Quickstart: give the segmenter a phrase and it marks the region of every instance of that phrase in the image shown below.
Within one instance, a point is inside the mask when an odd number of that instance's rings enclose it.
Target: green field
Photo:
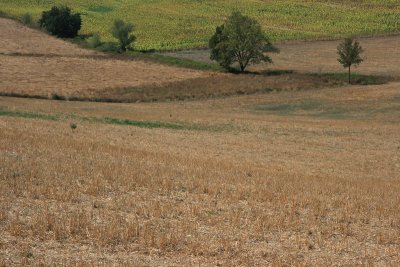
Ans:
[[[83,15],[83,34],[99,32],[105,40],[112,40],[109,31],[114,19],[119,18],[132,22],[136,25],[136,34],[138,38],[136,49],[158,49],[162,50],[205,47],[216,26],[222,23],[227,16],[234,10],[238,10],[245,14],[255,18],[262,24],[266,32],[275,40],[330,38],[351,35],[365,35],[400,32],[400,0],[334,0],[324,1],[302,0],[284,0],[280,1],[264,0],[246,0],[242,1],[216,0],[105,0],[99,1],[89,0],[0,0],[0,11],[19,17],[26,13],[32,13],[37,20],[43,10],[49,9],[54,3],[68,5]]]

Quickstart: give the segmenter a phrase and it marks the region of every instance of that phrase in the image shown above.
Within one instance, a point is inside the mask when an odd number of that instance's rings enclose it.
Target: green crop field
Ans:
[[[26,13],[31,13],[37,20],[42,11],[50,8],[54,3],[67,5],[83,15],[83,26],[82,33],[87,34],[97,32],[101,34],[104,40],[111,40],[110,28],[115,18],[119,18],[135,23],[138,40],[135,48],[142,49],[158,49],[162,50],[205,47],[216,26],[222,23],[233,10],[237,10],[258,20],[273,40],[309,39],[320,38],[332,38],[351,35],[365,35],[400,32],[400,0],[331,0],[327,1],[299,0],[284,0],[280,1],[264,0],[245,0],[241,1],[223,0],[105,0],[99,1],[89,0],[0,0],[0,11],[19,17]]]

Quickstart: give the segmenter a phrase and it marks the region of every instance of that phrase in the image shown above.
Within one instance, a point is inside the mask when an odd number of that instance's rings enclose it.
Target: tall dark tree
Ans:
[[[39,21],[40,26],[45,29],[53,35],[63,38],[72,38],[77,36],[79,29],[80,31],[82,21],[79,13],[72,14],[71,9],[65,6],[58,7],[54,6],[48,11],[44,11],[40,20]]]
[[[338,60],[341,65],[345,68],[348,68],[348,79],[349,85],[351,82],[351,67],[352,65],[356,66],[360,64],[363,60],[361,57],[361,53],[363,53],[363,50],[359,43],[350,38],[346,38],[342,43],[340,43],[337,49],[338,50],[337,52],[339,56]]]
[[[238,63],[241,71],[243,72],[248,65],[263,62],[271,63],[272,59],[265,53],[272,52],[280,52],[269,40],[263,31],[259,23],[255,20],[238,12],[234,12],[223,25],[217,27],[215,33],[209,41],[209,46],[211,50],[211,59],[219,62],[221,66],[227,69],[231,68],[231,64]]]

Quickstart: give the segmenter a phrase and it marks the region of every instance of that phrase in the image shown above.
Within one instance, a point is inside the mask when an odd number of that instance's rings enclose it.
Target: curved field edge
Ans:
[[[156,84],[146,84],[138,86],[116,87],[112,87],[93,89],[84,88],[74,91],[63,90],[53,91],[39,87],[24,90],[23,87],[9,91],[0,88],[0,96],[9,97],[30,98],[69,101],[107,102],[116,103],[159,102],[215,99],[216,98],[223,98],[240,95],[264,94],[274,92],[309,90],[315,90],[326,88],[340,87],[347,84],[347,76],[343,73],[301,73],[290,71],[268,71],[263,73],[231,74],[223,74],[218,73],[213,76],[191,78],[186,80]],[[351,77],[354,84],[364,85],[383,84],[398,80],[394,78],[386,76],[364,75],[353,73]]]
[[[238,10],[258,20],[271,38],[275,41],[301,39],[326,39],[347,36],[355,36],[394,33],[400,33],[400,1],[376,1],[370,0],[361,2],[357,1],[315,1],[311,4],[306,0],[297,1],[293,0],[256,2],[250,1],[233,2],[228,0],[214,1],[190,1],[180,0],[170,1],[162,0],[150,1],[107,0],[98,5],[90,1],[78,0],[44,1],[2,0],[0,11],[19,17],[26,13],[31,13],[37,20],[43,10],[49,9],[53,4],[66,4],[83,15],[83,34],[99,32],[104,40],[111,41],[110,28],[115,18],[121,18],[135,24],[138,40],[136,45],[137,49],[147,50],[151,49],[164,50],[205,47],[216,26],[222,23],[227,16],[234,10]]]

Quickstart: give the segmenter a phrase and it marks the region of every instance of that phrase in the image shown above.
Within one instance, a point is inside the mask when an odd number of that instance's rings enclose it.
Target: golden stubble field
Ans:
[[[313,266],[397,266],[400,262],[400,83],[393,82],[383,85],[337,87],[220,98],[211,100],[132,104],[61,101],[0,97],[0,266]],[[75,131],[70,127],[71,123],[78,125]]]
[[[202,77],[208,77],[215,74],[207,72],[196,71],[157,64],[140,60],[123,60],[97,52],[82,49],[77,46],[47,35],[39,31],[27,28],[17,22],[6,19],[0,17],[0,94],[8,93],[46,97],[50,97],[55,94],[67,97],[73,95],[85,95],[89,97],[98,90],[114,88],[156,85]]]
[[[303,92],[275,93],[196,102],[125,104],[107,104],[8,98],[0,98],[0,105],[11,114],[0,118],[0,169],[1,173],[0,240],[0,262],[4,265],[75,265],[204,266],[261,265],[284,266],[358,265],[395,266],[400,262],[400,217],[398,211],[400,186],[399,83],[384,86],[354,87]],[[201,130],[153,129],[89,122],[78,117],[108,117],[200,124],[207,127]],[[344,117],[335,118],[335,109],[329,114],[319,114],[319,107],[300,109],[294,113],[276,114],[277,105],[303,103],[307,100],[334,106],[367,107],[344,112]],[[64,115],[55,121],[20,118],[17,112]],[[253,108],[261,105],[274,106],[273,112]],[[70,122],[78,123],[77,130],[70,130]],[[369,114],[368,107],[378,110]]]

